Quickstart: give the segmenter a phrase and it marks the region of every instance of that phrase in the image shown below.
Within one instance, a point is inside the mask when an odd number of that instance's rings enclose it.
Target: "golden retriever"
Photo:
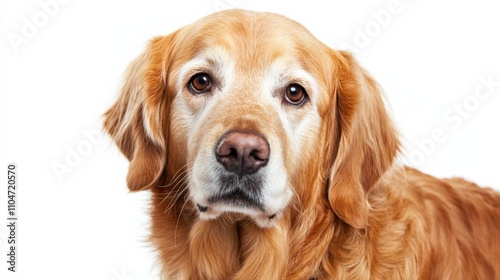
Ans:
[[[104,128],[130,162],[127,183],[131,191],[148,190],[152,192],[151,210],[152,224],[151,242],[158,249],[163,279],[500,279],[500,194],[461,179],[438,179],[396,162],[400,147],[397,132],[384,107],[381,91],[377,84],[348,52],[332,50],[297,23],[278,14],[231,10],[210,15],[167,36],[154,38],[127,70],[119,99],[105,114]]]

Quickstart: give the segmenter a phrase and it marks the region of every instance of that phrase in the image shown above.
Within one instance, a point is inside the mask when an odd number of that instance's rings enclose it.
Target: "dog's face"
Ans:
[[[106,114],[105,127],[131,162],[128,178],[128,185],[133,191],[161,184],[187,187],[189,200],[201,219],[214,219],[226,212],[242,213],[249,216],[261,227],[272,226],[296,198],[298,204],[312,196],[317,198],[325,197],[339,216],[355,226],[364,226],[366,210],[364,195],[390,163],[397,149],[397,140],[380,134],[380,139],[352,139],[366,136],[366,129],[357,123],[364,121],[379,122],[382,130],[385,116],[378,116],[378,106],[382,104],[378,95],[362,97],[363,91],[376,91],[376,87],[348,55],[331,50],[316,39],[299,24],[278,15],[238,11],[228,11],[212,15],[179,30],[171,35],[154,39],[146,52],[135,61],[129,69],[120,99]],[[368,155],[379,145],[392,145],[386,162],[369,162],[381,159],[378,155]],[[323,181],[324,189],[308,189],[319,181]],[[366,114],[355,114],[359,110],[366,110]],[[354,153],[366,154],[356,159]],[[368,172],[367,176],[360,176],[360,172]],[[348,204],[344,211],[342,204]]]
[[[240,17],[236,14],[231,18],[215,18],[199,25],[195,32],[185,36],[187,48],[193,50],[186,61],[181,64],[177,75],[173,80],[176,84],[172,110],[174,134],[184,136],[177,141],[186,142],[189,195],[194,204],[199,208],[201,219],[212,219],[227,211],[249,214],[260,226],[266,226],[276,219],[288,204],[294,192],[289,175],[300,171],[300,162],[317,146],[322,118],[318,110],[321,88],[321,82],[300,53],[308,52],[297,43],[311,36],[296,25],[299,32],[286,31],[290,22],[281,18],[273,18],[271,27],[267,21],[259,22],[258,17]]]

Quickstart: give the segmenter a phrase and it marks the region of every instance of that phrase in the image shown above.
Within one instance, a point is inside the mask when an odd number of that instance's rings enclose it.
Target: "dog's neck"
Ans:
[[[167,194],[173,190],[154,188],[152,202],[157,205],[152,207],[153,225],[151,240],[158,250],[166,275],[176,276],[183,275],[180,279],[222,279],[226,278],[241,279],[261,279],[263,275],[268,279],[308,279],[321,273],[321,267],[335,236],[335,232],[348,226],[339,220],[325,201],[300,201],[310,206],[295,203],[285,211],[275,226],[270,228],[261,228],[249,218],[238,214],[223,215],[215,220],[203,221],[198,218],[196,210],[187,197],[181,197],[174,201],[172,195]]]

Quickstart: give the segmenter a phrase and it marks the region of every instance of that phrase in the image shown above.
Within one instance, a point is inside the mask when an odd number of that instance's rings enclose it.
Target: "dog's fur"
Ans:
[[[210,15],[167,36],[155,38],[127,70],[122,91],[117,101],[105,115],[104,127],[130,162],[127,184],[131,191],[150,189],[152,193],[152,242],[158,251],[164,279],[500,279],[500,195],[459,178],[440,180],[395,162],[400,146],[396,131],[384,107],[381,91],[376,83],[347,52],[331,50],[296,22],[275,14],[231,10]],[[220,137],[229,130],[258,132],[269,144],[271,154],[268,163],[252,179],[259,189],[261,208],[229,203],[211,204],[206,198],[220,187],[217,183],[225,172],[215,158],[214,150]],[[201,72],[209,74],[213,81],[213,89],[208,93],[195,94],[189,87],[190,78]],[[307,91],[307,99],[300,105],[289,105],[284,97],[287,86],[293,83],[300,84]],[[237,179],[223,184],[239,184],[244,189],[248,184]]]

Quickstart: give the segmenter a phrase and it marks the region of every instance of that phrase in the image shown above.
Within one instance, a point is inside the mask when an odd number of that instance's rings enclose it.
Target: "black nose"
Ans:
[[[223,165],[227,171],[240,175],[240,176],[255,173],[262,167],[266,165],[269,160],[270,154],[270,150],[269,145],[265,138],[258,134],[249,132],[242,132],[232,131],[222,136],[216,148],[216,155],[217,161]]]

